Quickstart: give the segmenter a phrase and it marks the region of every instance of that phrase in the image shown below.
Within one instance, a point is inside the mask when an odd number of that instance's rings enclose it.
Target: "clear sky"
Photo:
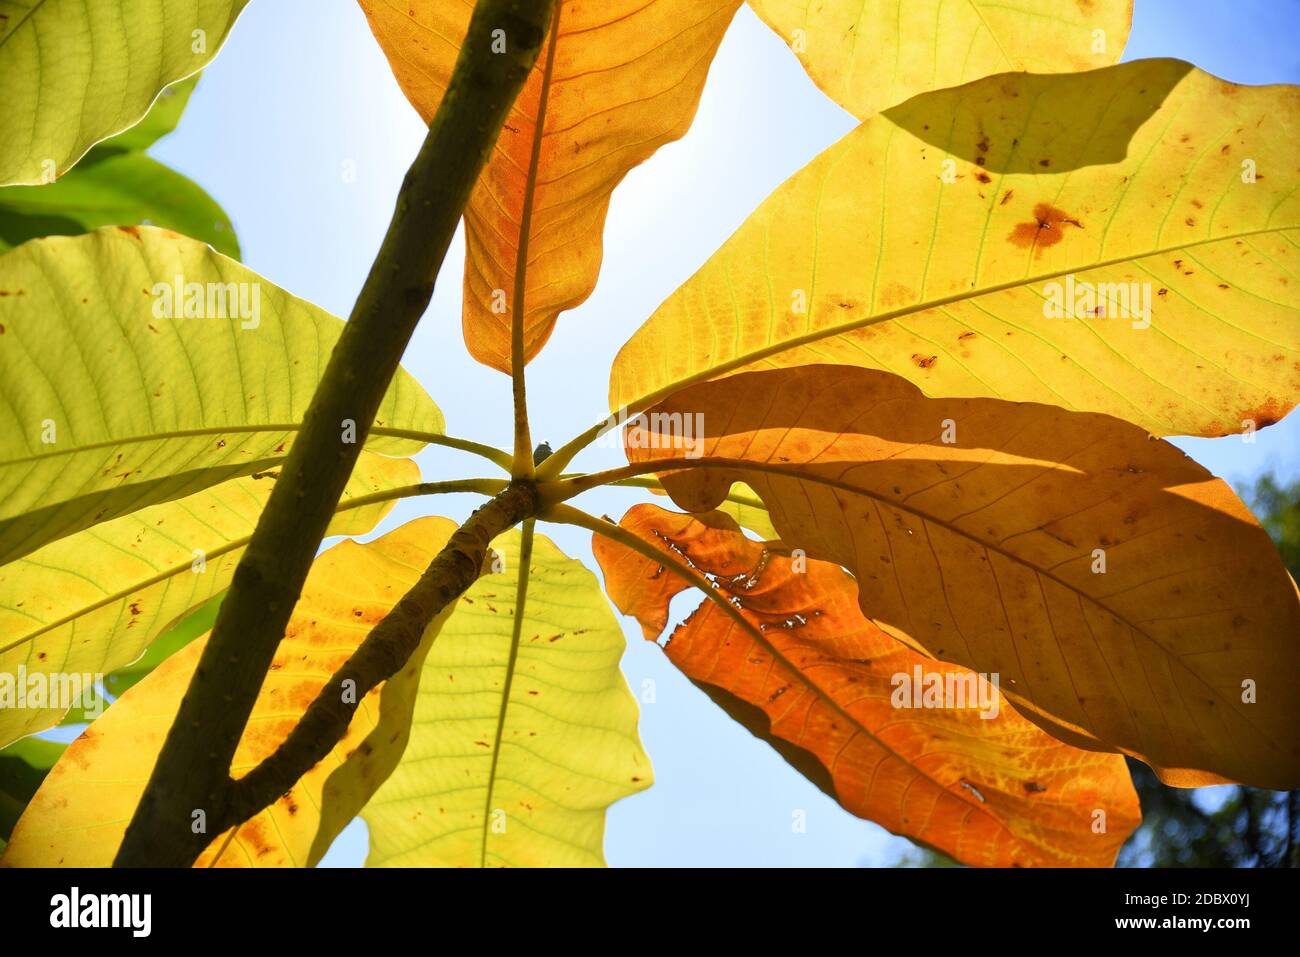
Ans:
[[[402,177],[424,135],[421,123],[404,99],[354,0],[254,0],[199,85],[179,129],[151,151],[207,188],[233,218],[247,264],[270,281],[346,317],[382,237]],[[558,443],[606,414],[607,368],[620,345],[673,289],[692,274],[771,190],[853,126],[853,120],[816,90],[786,47],[743,6],[717,55],[692,131],[629,175],[611,201],[601,282],[587,304],[562,317],[549,346],[528,369],[534,439]],[[642,705],[641,734],[655,765],[656,786],[613,807],[608,818],[606,850],[611,865],[683,866],[888,864],[910,845],[841,810],[696,691],[634,627],[626,627],[629,649],[622,665],[634,692],[655,681],[655,703]],[[1138,0],[1126,59],[1174,55],[1231,81],[1246,83],[1300,82],[1300,0]],[[510,445],[509,380],[469,359],[459,332],[463,244],[458,237],[404,363],[445,411],[450,432],[505,447]],[[1287,477],[1300,473],[1300,417],[1294,414],[1247,445],[1236,438],[1178,443],[1217,473],[1237,483],[1270,468]],[[426,479],[494,473],[471,457],[435,450],[420,456]],[[378,535],[430,508],[461,519],[478,500],[461,497],[401,505],[379,530]],[[365,828],[355,821],[331,850],[327,864],[360,865],[366,853]],[[584,508],[618,517],[637,498],[630,491],[613,490],[583,497]],[[570,530],[545,531],[567,552],[592,564],[589,537]],[[589,468],[619,464],[618,449],[595,449],[578,461]],[[807,833],[791,833],[792,813],[806,811]]]

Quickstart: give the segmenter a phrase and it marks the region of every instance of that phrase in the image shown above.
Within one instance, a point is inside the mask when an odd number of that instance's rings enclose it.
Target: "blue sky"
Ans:
[[[254,0],[204,77],[177,132],[151,151],[207,188],[233,218],[248,266],[295,294],[346,317],[382,237],[402,177],[425,132],[397,86],[354,0]],[[586,304],[563,317],[546,351],[528,369],[534,439],[558,442],[605,415],[608,363],[633,330],[716,249],[771,190],[853,126],[853,120],[816,90],[780,40],[742,7],[714,63],[691,133],[630,174],[611,201],[600,284]],[[656,702],[642,705],[641,734],[655,765],[656,786],[615,806],[609,814],[605,849],[610,864],[651,866],[854,865],[889,863],[911,845],[847,814],[721,713],[670,666],[661,652],[629,627],[624,670],[634,691],[653,680]],[[1138,0],[1126,59],[1175,55],[1233,82],[1300,82],[1300,0]],[[404,363],[446,412],[450,432],[505,447],[510,445],[510,392],[507,378],[468,359],[460,335],[460,283],[464,245],[458,237]],[[1218,474],[1240,483],[1269,468],[1289,477],[1300,473],[1300,416],[1294,414],[1247,445],[1235,438],[1178,443]],[[471,458],[434,449],[420,458],[426,479],[492,472]],[[327,864],[360,865],[366,853],[365,826],[355,821],[331,850]],[[584,508],[617,516],[639,497],[623,489],[583,497]],[[546,531],[568,553],[591,563],[589,536],[565,529]],[[578,463],[591,469],[620,463],[618,449],[592,449]],[[462,519],[478,500],[460,497],[436,500],[440,513]],[[429,508],[428,501],[400,506],[378,532],[389,530]],[[806,833],[791,833],[796,809],[807,814]]]

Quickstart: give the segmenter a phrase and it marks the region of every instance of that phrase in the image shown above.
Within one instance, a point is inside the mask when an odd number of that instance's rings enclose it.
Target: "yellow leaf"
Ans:
[[[557,6],[555,43],[548,42],[512,111],[466,210],[467,242],[463,323],[467,345],[476,360],[509,373],[512,314],[522,308],[527,360],[543,347],[560,313],[583,302],[595,287],[602,251],[602,232],[610,195],[625,174],[665,144],[682,136],[692,121],[709,65],[740,0],[605,0],[597,4],[568,0]],[[378,0],[360,2],[405,94],[426,122],[432,118],[446,90],[473,6],[460,0],[413,0],[398,4]],[[526,250],[526,267],[518,270],[519,251]]]
[[[778,557],[744,536],[727,517],[716,512],[694,517],[640,504],[627,512],[620,525],[704,574],[751,625],[746,631],[711,601],[703,601],[673,633],[664,649],[673,663],[710,693],[721,705],[849,811],[974,866],[1109,866],[1140,818],[1138,801],[1123,757],[1082,751],[1053,739],[1003,703],[995,683],[914,652],[884,632],[858,611],[855,581],[835,564]],[[592,542],[611,596],[625,613],[635,614],[653,639],[663,627],[671,598],[689,584],[627,547],[598,536]]]
[[[60,537],[156,503],[177,499],[231,478],[274,468],[285,458],[344,322],[293,296],[202,243],[148,226],[105,227],[82,236],[32,240],[0,257],[0,562],[12,561]],[[404,370],[398,370],[385,396],[365,445],[373,452],[412,455],[426,444],[414,436],[444,432],[444,418],[427,394]]]
[[[859,119],[925,91],[954,86],[992,74],[1011,71],[1043,73],[1084,71],[1116,63],[1124,49],[1132,16],[1132,0],[1017,0],[1012,4],[987,0],[818,0],[748,0],[760,17],[789,43],[818,87]]]
[[[409,744],[401,764],[363,811],[371,836],[370,866],[602,866],[605,811],[611,803],[650,786],[653,770],[637,736],[637,707],[618,665],[625,648],[624,636],[592,574],[541,535],[534,538],[528,590],[516,651],[511,648],[521,533],[512,530],[494,544],[502,571],[484,575],[458,602],[425,663]]]
[[[777,190],[695,276],[669,298],[618,354],[611,377],[611,407],[638,406],[688,384],[736,371],[829,362],[888,370],[916,382],[928,395],[990,396],[1114,414],[1157,434],[1220,435],[1266,426],[1291,410],[1300,395],[1300,195],[1296,188],[1300,125],[1284,121],[1300,108],[1297,87],[1237,87],[1174,60],[1145,60],[1076,75],[1004,75],[921,96],[868,120]]]
[[[862,611],[892,634],[939,658],[985,674],[1000,673],[1003,692],[1031,721],[1078,747],[1121,751],[1150,763],[1168,784],[1191,786],[1232,780],[1277,790],[1300,786],[1300,598],[1271,540],[1230,488],[1174,447],[1112,417],[988,399],[927,399],[913,386],[889,374],[840,366],[807,366],[744,374],[686,389],[655,409],[661,423],[691,411],[703,413],[704,436],[689,449],[665,452],[666,438],[628,433],[628,455],[636,462],[700,454],[696,467],[662,475],[673,501],[694,513],[714,509],[735,481],[748,482],[764,501],[784,544],[849,569],[858,581]]]
[[[730,516],[737,524],[754,532],[764,541],[778,540],[780,536],[773,525],[765,506],[753,490],[740,482],[732,491],[728,499],[718,506],[718,510]]]
[[[179,500],[152,506],[52,542],[27,557],[0,567],[0,674],[84,674],[88,680],[132,663],[156,639],[187,614],[227,588],[279,473],[274,470],[254,476],[231,480]],[[362,452],[330,527],[332,536],[367,533],[393,508],[396,498],[373,502],[369,497],[420,481],[416,463]],[[57,724],[67,710],[65,703],[46,707],[0,708],[0,745]]]
[[[71,745],[44,781],[15,828],[2,862],[9,866],[108,866],[114,857],[206,641],[206,637],[191,643],[126,692]],[[383,616],[416,580],[456,527],[447,519],[424,517],[366,545],[347,540],[324,553],[314,565],[267,676],[234,759],[232,773],[239,778],[276,749],[317,694]],[[364,697],[343,740],[283,797],[229,834],[217,835],[195,866],[313,866],[396,764],[404,748],[422,662],[442,620],[432,623],[419,649],[399,673]]]

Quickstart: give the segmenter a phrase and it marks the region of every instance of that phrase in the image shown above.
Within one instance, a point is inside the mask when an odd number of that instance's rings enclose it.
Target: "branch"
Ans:
[[[513,484],[477,511],[458,529],[415,584],[371,632],[338,672],[329,680],[277,750],[234,784],[222,817],[211,830],[218,833],[246,821],[288,791],[299,778],[328,755],[347,730],[361,701],[372,690],[398,672],[416,651],[428,626],[479,578],[492,539],[532,514],[537,504],[536,489],[530,483]],[[194,857],[211,841],[209,835],[196,835]],[[521,551],[521,581],[526,583],[527,553]],[[521,605],[516,611],[516,630],[520,619]],[[526,543],[531,545],[531,534],[526,534]]]
[[[432,294],[434,281],[468,197],[540,49],[555,0],[478,0],[446,94],[421,149],[403,183],[386,237],[320,382],[248,548],[235,571],[231,587],[116,858],[116,866],[189,866],[197,855],[191,823],[193,811],[205,808],[209,818],[219,818],[231,795],[230,763],[322,538],[407,343]],[[492,53],[495,30],[507,37],[507,52]],[[351,427],[356,442],[341,441]]]

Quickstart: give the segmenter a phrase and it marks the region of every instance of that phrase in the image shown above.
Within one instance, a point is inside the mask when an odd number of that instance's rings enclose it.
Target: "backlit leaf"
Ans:
[[[50,543],[26,557],[0,567],[0,675],[26,673],[104,675],[129,665],[184,616],[227,588],[279,474],[274,471],[228,481],[178,500],[150,506]],[[362,498],[419,482],[419,471],[414,462],[362,453],[330,528],[330,534],[362,534],[373,528],[392,508],[396,499],[368,502]],[[67,703],[52,707],[0,708],[0,745],[57,724]],[[130,684],[107,687],[111,694],[120,694]]]
[[[767,717],[764,722],[744,722],[771,744],[783,739],[817,762],[811,777],[847,810],[974,866],[1109,866],[1141,815],[1124,758],[1080,750],[1055,740],[1004,704],[996,687],[960,667],[935,661],[906,647],[861,615],[854,579],[834,564],[816,561],[795,563],[746,538],[726,516],[716,512],[692,518],[642,504],[628,511],[620,525],[706,575],[752,626],[747,632],[713,603],[706,600],[672,633],[664,652],[693,681],[724,690]],[[663,626],[671,597],[689,585],[627,547],[598,536],[592,542],[611,596],[623,611],[636,614],[652,639]],[[950,691],[947,699],[925,692],[931,686]],[[795,767],[799,756],[783,752]]]
[[[44,183],[68,170],[94,143],[130,127],[143,117],[163,88],[202,69],[218,51],[246,0],[0,0],[0,153],[0,185]]]
[[[184,80],[179,81],[161,90],[147,113],[139,122],[120,133],[97,144],[96,148],[102,151],[143,151],[154,145],[157,141],[175,130],[197,84],[199,78],[197,74]]]
[[[207,638],[190,643],[126,693],[70,747],[50,773],[16,827],[2,861],[7,866],[106,866],[112,861]],[[233,775],[238,778],[275,750],[331,676],[419,576],[456,527],[444,518],[421,518],[367,545],[347,540],[324,553],[314,565],[264,683],[234,760]],[[343,740],[283,797],[229,834],[217,835],[195,866],[313,866],[394,766],[404,749],[422,661],[438,631],[437,621],[427,631],[422,645],[399,673],[364,697]]]
[[[503,571],[485,575],[460,599],[426,660],[408,748],[402,762],[362,813],[370,828],[372,866],[602,866],[605,813],[609,804],[650,786],[653,770],[637,736],[637,707],[619,667],[626,640],[593,574],[541,535],[534,537],[528,590],[516,656],[511,651],[520,533],[514,530],[493,543]]]
[[[463,324],[467,344],[475,359],[506,372],[510,371],[511,317],[522,296],[526,358],[530,359],[544,346],[560,313],[583,302],[595,286],[602,253],[602,230],[611,193],[628,171],[652,155],[658,147],[683,135],[693,118],[709,65],[740,0],[565,0],[558,5],[557,43],[545,47],[513,108],[466,210],[467,238]],[[398,4],[377,0],[360,2],[406,96],[428,123],[446,91],[473,6],[460,0],[412,0]],[[521,247],[527,250],[522,288],[516,267]]]
[[[60,743],[29,737],[0,750],[0,850],[2,850],[15,824],[48,772],[67,747]]]
[[[1007,74],[919,97],[868,120],[776,190],[695,276],[669,298],[619,353],[611,377],[612,408],[737,370],[830,362],[884,369],[909,378],[930,395],[990,396],[1114,414],[1159,435],[1222,435],[1269,425],[1295,406],[1300,388],[1300,191],[1296,190],[1300,126],[1285,120],[1300,109],[1298,88],[1234,86],[1175,60],[1145,60],[1076,75]]]
[[[55,235],[78,235],[102,226],[147,224],[171,230],[212,245],[219,253],[238,259],[240,251],[233,226],[223,209],[196,183],[141,152],[118,152],[95,147],[81,163],[57,182],[44,186],[13,186],[0,189],[0,254],[32,238]]]
[[[1011,71],[1043,73],[1083,71],[1116,63],[1128,37],[1133,0],[1013,0],[831,0],[748,0],[760,17],[789,43],[817,85],[844,108],[861,118],[928,90],[954,86],[992,74]]]
[[[1191,786],[1233,780],[1281,790],[1300,785],[1300,644],[1300,597],[1266,533],[1229,487],[1170,444],[1150,439],[1142,429],[1106,416],[988,399],[928,399],[898,377],[849,367],[809,366],[741,375],[684,390],[655,410],[660,414],[703,412],[703,439],[674,452],[657,436],[628,433],[629,457],[637,461],[693,454],[718,466],[680,470],[662,478],[675,502],[693,513],[713,509],[737,480],[751,485],[765,503],[784,544],[847,568],[857,579],[863,612],[891,633],[939,658],[985,674],[1000,673],[1002,690],[1031,720],[1072,745],[1121,751],[1149,762],[1170,785]]]
[[[270,469],[283,459],[344,324],[316,307],[294,297],[199,242],[147,227],[106,228],[80,237],[35,240],[0,257],[0,562],[10,561],[64,535],[162,501],[176,499],[228,479]],[[396,430],[441,433],[443,416],[416,381],[400,371],[382,405],[368,447],[384,454],[405,455],[419,450],[424,443],[392,434]],[[194,289],[204,318],[184,318]]]

